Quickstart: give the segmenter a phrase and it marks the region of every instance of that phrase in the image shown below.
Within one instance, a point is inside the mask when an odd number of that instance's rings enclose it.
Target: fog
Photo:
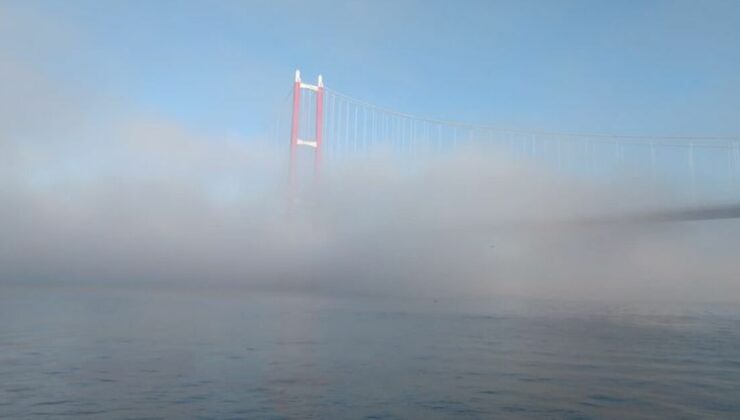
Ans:
[[[672,193],[615,181],[604,187],[546,170],[515,163],[492,150],[468,150],[413,162],[383,154],[334,162],[326,167],[317,182],[304,181],[291,200],[287,187],[284,159],[259,147],[259,140],[197,135],[168,122],[126,121],[96,130],[71,130],[58,142],[4,141],[0,204],[0,280],[3,284],[194,287],[216,287],[335,295],[443,297],[517,296],[576,299],[737,301],[740,290],[736,277],[740,270],[737,254],[740,224],[732,220],[650,223],[578,223],[583,220],[671,207]]]
[[[292,200],[287,190],[286,157],[263,148],[263,139],[200,131],[83,87],[56,82],[39,67],[0,48],[0,285],[85,285],[119,287],[217,287],[335,295],[443,297],[456,296],[524,296],[575,299],[740,301],[739,222],[731,220],[631,224],[628,215],[671,207],[676,201],[669,189],[654,190],[618,179],[607,185],[595,185],[540,168],[517,164],[494,150],[467,150],[412,162],[383,153],[328,164],[317,183],[307,180]],[[43,56],[71,39],[55,36],[37,44],[36,53]],[[600,223],[615,217],[619,223]]]

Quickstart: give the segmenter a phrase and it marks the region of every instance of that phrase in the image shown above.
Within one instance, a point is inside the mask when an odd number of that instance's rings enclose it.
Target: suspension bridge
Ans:
[[[723,204],[721,214],[727,215],[727,203],[740,203],[740,136],[723,137],[701,136],[646,136],[553,132],[536,130],[514,129],[421,117],[372,104],[326,87],[321,75],[315,84],[305,83],[297,70],[293,87],[276,119],[273,129],[272,148],[288,158],[290,184],[300,181],[297,177],[301,165],[306,166],[308,160],[298,158],[308,150],[315,177],[325,165],[340,163],[349,158],[381,153],[398,157],[405,162],[472,149],[496,153],[514,163],[542,169],[594,183],[618,180],[669,189],[690,204]]]

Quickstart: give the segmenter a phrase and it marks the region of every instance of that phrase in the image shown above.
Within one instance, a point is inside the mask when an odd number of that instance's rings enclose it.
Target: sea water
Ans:
[[[331,297],[307,293],[272,294],[238,290],[131,287],[125,289],[78,287],[5,287],[0,290],[0,418],[316,418],[633,418],[740,418],[740,307],[731,305],[629,304],[503,298],[487,299],[442,299]]]

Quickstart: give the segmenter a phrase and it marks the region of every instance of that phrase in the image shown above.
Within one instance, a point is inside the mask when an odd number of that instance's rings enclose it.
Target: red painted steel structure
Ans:
[[[298,140],[300,113],[300,103],[301,87],[300,72],[296,71],[293,92],[292,122],[291,127],[289,172],[289,182],[292,189],[295,184],[295,177]]]
[[[319,75],[317,86],[301,83],[300,73],[297,69],[295,76],[293,92],[293,102],[290,145],[289,180],[291,189],[295,189],[296,183],[297,159],[297,152],[298,146],[308,146],[314,148],[314,177],[317,178],[320,172],[323,156],[323,123],[324,119],[323,114],[324,90],[322,76]],[[301,89],[308,89],[316,92],[315,138],[313,141],[306,140],[299,138],[300,130],[301,94]]]

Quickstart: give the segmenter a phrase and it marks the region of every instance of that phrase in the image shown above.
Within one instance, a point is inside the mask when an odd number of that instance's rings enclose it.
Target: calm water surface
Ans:
[[[0,417],[99,418],[492,418],[694,418],[699,417],[740,418],[740,308],[736,306],[656,305],[628,305],[516,300],[390,300],[268,295],[237,291],[33,289],[0,288]]]

